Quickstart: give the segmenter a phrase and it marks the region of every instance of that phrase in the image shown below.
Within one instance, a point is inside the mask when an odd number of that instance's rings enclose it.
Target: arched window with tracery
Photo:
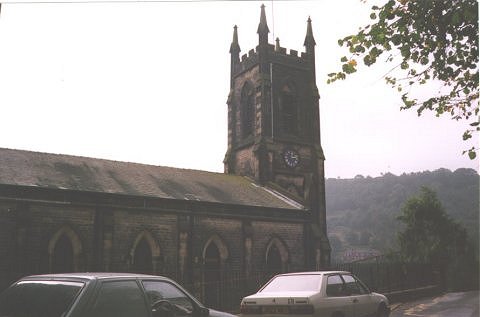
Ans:
[[[283,133],[290,135],[298,135],[298,100],[296,90],[292,84],[285,84],[282,88],[280,95],[281,121],[281,126]]]
[[[247,82],[243,86],[241,94],[241,110],[240,108],[241,116],[241,133],[242,137],[245,138],[254,134],[255,118],[255,105],[254,90],[251,84]]]

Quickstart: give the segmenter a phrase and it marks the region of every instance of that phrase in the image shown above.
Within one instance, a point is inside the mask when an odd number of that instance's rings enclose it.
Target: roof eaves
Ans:
[[[253,183],[252,184],[252,185],[258,188],[260,188],[272,195],[276,197],[284,202],[297,209],[301,209],[304,210],[305,206],[292,199],[281,193],[272,189]]]

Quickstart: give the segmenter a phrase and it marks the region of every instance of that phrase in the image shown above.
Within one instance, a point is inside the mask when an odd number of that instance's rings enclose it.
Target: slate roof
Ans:
[[[175,199],[184,199],[233,204],[290,209],[304,209],[301,205],[287,199],[274,191],[254,184],[252,180],[244,177],[204,171],[166,167],[85,157],[54,154],[0,148],[0,184],[41,187],[133,195]]]

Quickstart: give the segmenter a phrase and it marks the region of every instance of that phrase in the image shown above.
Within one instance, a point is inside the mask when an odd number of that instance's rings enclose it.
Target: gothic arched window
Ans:
[[[59,273],[74,272],[74,256],[73,247],[71,242],[69,238],[66,234],[62,234],[58,239],[55,244],[52,257],[52,273]]]
[[[160,248],[158,243],[151,233],[145,230],[140,233],[137,236],[130,251],[130,271],[138,273],[156,274],[160,271],[162,267],[160,259]]]
[[[204,284],[203,291],[203,295],[204,303],[209,307],[217,309],[224,309],[225,293],[223,276],[225,268],[225,263],[228,258],[229,253],[226,245],[222,239],[217,235],[213,235],[210,239],[208,239],[203,250],[203,260],[204,265],[203,280]]]
[[[220,300],[220,283],[221,279],[220,270],[221,269],[220,264],[220,253],[216,244],[212,242],[210,243],[205,251],[205,265],[204,269],[205,295],[205,304],[209,307],[219,308]]]
[[[294,135],[298,135],[298,110],[297,97],[296,92],[292,85],[286,84],[282,87],[280,96],[281,116],[281,124],[282,130],[285,134]]]
[[[280,253],[276,245],[273,245],[269,248],[268,253],[266,259],[266,267],[267,275],[271,277],[282,272],[282,261]]]
[[[245,138],[251,135],[253,135],[254,131],[255,121],[255,106],[254,89],[249,83],[245,83],[241,93],[241,133],[242,137]]]
[[[49,267],[50,273],[56,273],[77,272],[83,269],[81,258],[82,250],[82,244],[77,234],[68,226],[63,226],[52,236],[48,244]]]
[[[138,273],[148,274],[152,274],[153,270],[152,259],[152,253],[150,245],[143,237],[136,246],[134,253],[132,267],[132,271]]]
[[[265,258],[265,277],[269,278],[277,274],[284,272],[288,269],[288,259],[289,255],[286,247],[282,241],[278,238],[274,237],[268,244],[266,249]]]

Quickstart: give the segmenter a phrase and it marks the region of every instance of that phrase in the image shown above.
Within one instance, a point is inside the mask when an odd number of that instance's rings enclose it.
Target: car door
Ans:
[[[99,286],[99,288],[87,312],[83,317],[150,317],[151,313],[146,301],[142,290],[135,279],[130,280],[102,281]]]
[[[337,315],[347,317],[354,317],[353,304],[352,299],[347,295],[344,282],[339,273],[327,276],[326,296],[322,300],[320,315],[323,316],[335,316]]]
[[[353,312],[355,317],[361,317],[372,316],[376,312],[376,308],[374,303],[372,303],[370,293],[353,275],[347,274],[342,274],[342,277],[345,283],[346,291],[350,298],[353,304]]]
[[[184,317],[188,317],[194,315],[194,312],[198,311],[198,307],[188,295],[175,285],[169,281],[153,280],[143,280],[142,283],[146,293],[154,316]]]

